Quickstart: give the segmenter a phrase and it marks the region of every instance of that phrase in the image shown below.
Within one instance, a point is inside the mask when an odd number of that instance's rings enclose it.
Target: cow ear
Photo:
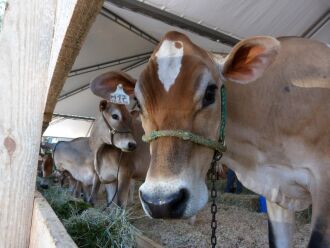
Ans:
[[[262,76],[266,69],[273,63],[279,52],[280,48],[280,42],[276,39],[272,37],[264,36],[254,37],[243,40],[236,44],[232,50],[227,56],[221,69],[223,77],[226,79],[233,82],[244,84],[255,81]]]
[[[101,100],[99,104],[99,108],[100,112],[104,111],[106,109],[107,105],[107,100]]]
[[[111,71],[113,72],[108,72],[101,75],[97,77],[91,82],[90,87],[92,92],[96,95],[109,100],[110,96],[110,92],[111,93],[115,92],[116,88],[117,88],[118,84],[122,84],[124,90],[128,95],[133,96],[134,94],[134,89],[136,81],[136,80],[131,77],[127,74],[123,72],[115,71]]]

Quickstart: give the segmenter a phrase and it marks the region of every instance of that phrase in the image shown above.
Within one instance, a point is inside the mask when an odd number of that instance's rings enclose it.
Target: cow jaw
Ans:
[[[127,134],[115,134],[113,140],[113,145],[119,149],[124,152],[130,152],[136,149],[136,142],[132,134],[130,133]]]

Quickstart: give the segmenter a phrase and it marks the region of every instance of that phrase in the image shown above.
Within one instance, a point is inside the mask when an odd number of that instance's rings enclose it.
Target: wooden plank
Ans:
[[[52,26],[54,21],[55,11],[54,1],[34,0],[29,1],[9,0],[0,37],[0,76],[1,80],[0,103],[0,208],[0,237],[1,247],[27,247],[29,240],[35,182],[39,143],[42,119],[42,113],[45,102],[45,95],[47,88],[47,72],[52,41]]]
[[[77,248],[77,246],[69,235],[64,227],[44,197],[37,191],[35,195],[34,204],[32,222],[30,240],[30,247],[33,248]]]
[[[162,248],[164,247],[154,241],[143,235],[138,233],[136,236],[136,238],[137,248]]]
[[[53,81],[54,75],[59,77],[62,71],[55,71],[62,62],[61,57],[56,54],[56,48],[61,55],[68,51],[68,56],[74,56],[68,61],[63,62],[66,68],[70,68],[77,52],[70,54],[70,48],[66,49],[65,41],[70,39],[70,44],[79,43],[90,25],[85,20],[92,21],[96,14],[95,9],[100,7],[102,0],[31,0],[27,1],[13,0],[8,0],[2,28],[0,35],[0,76],[1,80],[0,103],[0,227],[0,247],[28,247],[29,243],[38,154],[43,116],[48,89],[51,81],[54,88],[53,93],[58,94],[60,89],[55,85],[60,81]],[[75,28],[79,29],[79,34],[76,38]],[[98,3],[96,7],[88,4]],[[70,20],[65,22],[60,20]]]
[[[72,11],[72,1],[61,1],[56,10],[67,14],[65,15],[57,17],[55,22],[59,28],[56,28],[54,34],[54,39],[57,44],[65,44],[62,46],[57,45],[53,47],[49,71],[50,88],[49,89],[46,106],[44,113],[43,132],[46,130],[50,121],[61,90],[78,54],[89,29],[94,21],[102,6],[104,0],[80,0],[81,3]],[[67,26],[67,30],[60,27]]]

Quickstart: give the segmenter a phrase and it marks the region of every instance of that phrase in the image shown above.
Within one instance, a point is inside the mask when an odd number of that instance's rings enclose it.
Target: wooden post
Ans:
[[[73,13],[70,13],[69,18],[64,21],[70,22],[70,26],[68,23],[67,29],[61,28],[55,29],[54,37],[56,45],[53,49],[50,63],[49,72],[50,87],[49,88],[46,106],[44,113],[43,128],[43,132],[45,131],[52,118],[52,116],[57,100],[66,78],[71,69],[78,54],[89,29],[94,21],[102,6],[104,0],[80,0],[81,3],[76,5]],[[68,3],[69,1],[62,0],[63,3],[59,6],[57,11],[68,12],[68,9],[73,11],[72,4]],[[59,23],[63,23],[62,18],[69,15],[65,15],[63,16],[59,16],[56,21]]]
[[[2,29],[0,33],[0,152],[0,247],[28,247],[29,243],[38,154],[43,117],[48,91],[51,84],[54,89],[53,95],[59,94],[66,75],[61,75],[70,69],[79,50],[80,45],[102,4],[102,0],[31,0],[27,1],[15,0],[8,0],[2,23]],[[64,53],[71,57],[65,62]],[[75,36],[78,29],[79,35]]]

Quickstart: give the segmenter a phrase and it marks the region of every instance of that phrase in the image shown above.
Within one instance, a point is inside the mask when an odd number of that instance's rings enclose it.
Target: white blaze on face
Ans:
[[[166,91],[168,92],[170,88],[174,83],[180,71],[183,53],[183,43],[180,41],[176,41],[164,40],[156,54],[158,67],[158,76]]]

